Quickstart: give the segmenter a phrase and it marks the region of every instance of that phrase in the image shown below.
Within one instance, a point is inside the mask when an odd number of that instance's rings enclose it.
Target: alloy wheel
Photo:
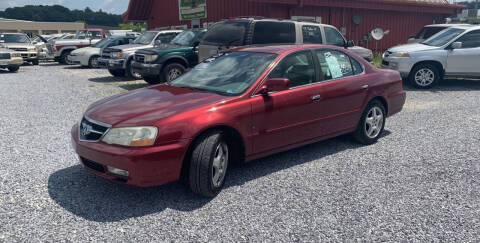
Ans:
[[[182,75],[182,71],[180,69],[176,68],[171,68],[173,69],[169,70],[168,75],[168,82],[172,81],[181,76]]]
[[[217,147],[215,150],[212,169],[212,182],[215,187],[220,187],[224,181],[228,165],[228,155],[229,157],[228,147],[226,143],[222,141]]]
[[[365,131],[366,135],[370,138],[375,138],[379,135],[382,130],[384,121],[384,117],[382,109],[376,106],[375,106],[371,108],[367,114],[366,118],[365,127]]]
[[[435,73],[431,70],[427,68],[425,68],[418,70],[415,74],[414,81],[415,79],[415,83],[419,85],[419,86],[426,87],[432,84],[435,80]]]

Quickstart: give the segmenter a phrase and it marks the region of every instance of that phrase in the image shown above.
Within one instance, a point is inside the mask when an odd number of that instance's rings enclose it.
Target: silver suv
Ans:
[[[445,76],[464,77],[480,77],[480,26],[455,26],[442,31],[421,43],[402,45],[394,47],[389,49],[383,54],[382,67],[399,71],[403,78],[407,78],[412,84],[418,88],[431,88],[440,80]]]

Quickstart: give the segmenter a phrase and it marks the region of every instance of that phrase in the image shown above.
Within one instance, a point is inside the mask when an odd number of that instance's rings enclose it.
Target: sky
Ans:
[[[111,13],[120,14],[124,13],[128,9],[129,0],[0,0],[0,10],[3,10],[9,7],[12,7],[28,5],[54,5],[56,4],[64,6],[71,9],[84,9],[89,6],[92,10],[97,10],[102,9],[102,11]]]

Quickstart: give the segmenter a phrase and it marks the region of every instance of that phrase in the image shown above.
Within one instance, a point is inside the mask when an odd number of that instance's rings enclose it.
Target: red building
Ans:
[[[382,50],[401,43],[405,43],[410,35],[415,34],[425,25],[444,22],[445,18],[453,16],[460,12],[465,6],[449,4],[447,0],[207,0],[207,18],[201,19],[201,23],[210,22],[215,22],[222,19],[241,16],[261,16],[275,18],[290,19],[296,16],[303,18],[307,16],[316,17],[323,23],[333,25],[340,29],[344,29],[345,36],[349,39],[358,42],[364,40],[366,35],[376,28],[380,28],[391,31],[384,39],[378,42],[378,47]],[[129,8],[123,16],[125,21],[147,22],[150,28],[184,25],[191,26],[191,21],[179,21],[179,0],[130,0]],[[374,50],[376,41],[371,40],[368,47]]]

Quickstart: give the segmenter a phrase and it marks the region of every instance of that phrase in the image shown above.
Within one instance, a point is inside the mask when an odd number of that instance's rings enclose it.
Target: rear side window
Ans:
[[[264,44],[287,43],[295,43],[296,39],[295,24],[290,22],[275,22],[261,21],[255,23],[252,44]]]
[[[223,21],[217,23],[210,27],[208,31],[206,32],[202,41],[202,44],[210,45],[227,46],[240,46],[244,45],[244,39],[249,25],[249,21]]]
[[[165,34],[161,34],[157,36],[156,41],[161,41],[161,43],[170,43],[173,38],[175,38],[177,34],[178,33],[167,33]]]
[[[480,30],[475,30],[477,31],[472,31],[459,38],[459,39],[455,41],[459,42],[462,42],[462,48],[476,48],[480,47]]]
[[[345,41],[343,37],[336,29],[329,27],[325,27],[326,44],[331,45],[339,46],[342,47],[345,45]]]
[[[310,51],[305,51],[291,54],[283,59],[271,73],[270,72],[269,78],[288,78],[290,81],[290,87],[292,88],[313,83],[315,80],[315,68],[313,59],[312,55]]]
[[[321,44],[323,43],[322,38],[322,36],[320,28],[318,26],[304,25],[302,27],[303,43],[308,44]]]
[[[355,75],[355,69],[352,65],[351,58],[343,52],[332,50],[322,50],[315,52],[318,59],[319,63],[321,67],[321,81],[336,79],[342,78]]]

